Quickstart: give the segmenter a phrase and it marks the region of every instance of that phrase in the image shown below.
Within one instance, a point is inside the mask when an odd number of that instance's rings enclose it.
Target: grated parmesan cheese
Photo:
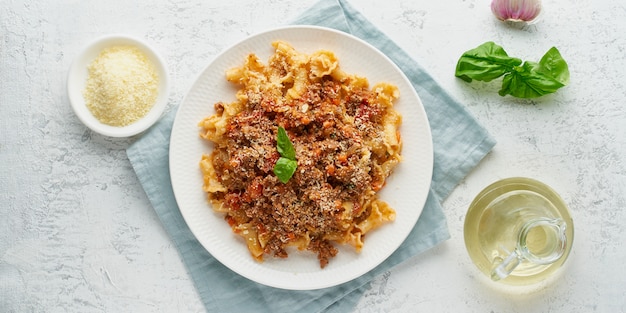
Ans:
[[[147,114],[155,103],[158,92],[158,76],[154,64],[138,48],[130,46],[116,46],[103,50],[100,54],[88,67],[88,77],[84,94],[87,107],[100,122],[113,126],[123,127],[135,122]]]

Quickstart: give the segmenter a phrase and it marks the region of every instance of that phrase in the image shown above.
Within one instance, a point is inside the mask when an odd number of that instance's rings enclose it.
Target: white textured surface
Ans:
[[[544,0],[545,14],[538,24],[520,29],[507,27],[492,18],[487,0],[389,1],[382,6],[378,0],[355,1],[351,3],[419,61],[455,97],[462,100],[499,142],[492,153],[458,186],[444,204],[452,239],[376,279],[356,308],[362,312],[515,312],[538,311],[563,312],[626,312],[626,272],[622,263],[626,258],[626,83],[626,4],[620,0],[586,1]],[[137,1],[0,1],[0,312],[200,312],[205,311],[174,247],[160,225],[127,160],[124,150],[134,139],[112,139],[90,132],[72,113],[65,90],[65,80],[72,58],[84,44],[103,34],[125,33],[147,39],[162,55],[170,68],[172,88],[170,108],[179,102],[197,75],[220,50],[254,32],[284,24],[316,1],[152,1],[141,4]],[[537,291],[518,294],[488,285],[470,262],[463,245],[462,227],[464,214],[474,195],[495,179],[521,175],[542,180],[557,190],[571,207],[576,227],[575,244],[565,272],[554,283]],[[571,68],[571,83],[556,94],[530,102],[497,96],[498,84],[465,83],[453,77],[456,61],[463,52],[491,39],[512,55],[536,61],[552,46],[558,47]]]

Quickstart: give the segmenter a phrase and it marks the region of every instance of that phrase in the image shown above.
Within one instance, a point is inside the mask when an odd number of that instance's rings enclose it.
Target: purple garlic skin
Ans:
[[[491,4],[491,9],[493,13],[499,20],[504,21],[520,22],[531,23],[535,21],[541,12],[541,0],[493,0]]]

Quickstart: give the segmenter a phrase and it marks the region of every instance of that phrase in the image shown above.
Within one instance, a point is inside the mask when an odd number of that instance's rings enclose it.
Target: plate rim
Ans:
[[[331,28],[312,25],[288,25],[268,29],[245,37],[228,46],[212,58],[209,62],[198,74],[182,100],[176,111],[169,141],[168,162],[170,173],[170,180],[178,208],[189,229],[201,246],[214,258],[229,269],[238,274],[252,281],[272,287],[290,290],[312,290],[336,286],[355,279],[374,269],[386,260],[399,248],[409,235],[423,212],[432,183],[434,160],[434,152],[430,124],[422,101],[413,85],[404,72],[390,58],[368,42],[351,34]],[[173,151],[177,145],[174,141],[176,132],[181,128],[176,126],[181,123],[179,117],[184,106],[192,92],[201,79],[213,65],[217,61],[232,50],[258,37],[266,36],[275,33],[295,30],[329,32],[340,37],[345,37],[358,42],[372,50],[394,67],[394,71],[401,77],[410,88],[411,93],[419,101],[419,109],[426,124],[425,134],[428,138],[428,147],[427,160],[420,160],[428,163],[426,176],[428,182],[423,188],[422,195],[418,204],[419,212],[415,221],[411,223],[411,227],[397,243],[393,249],[373,265],[362,271],[357,275],[353,275],[327,283],[309,283],[303,284],[278,282],[265,279],[261,279],[232,267],[218,255],[213,254],[193,228],[194,221],[190,221],[190,217],[181,206],[175,187],[175,177],[173,169]],[[207,201],[207,209],[211,208]],[[247,253],[244,257],[251,258]],[[327,269],[319,269],[323,271]]]

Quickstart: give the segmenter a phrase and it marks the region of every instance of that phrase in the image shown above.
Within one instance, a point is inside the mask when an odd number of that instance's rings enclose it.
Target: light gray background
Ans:
[[[540,23],[525,27],[510,27],[492,18],[488,0],[390,1],[355,0],[350,3],[424,66],[443,87],[465,104],[499,142],[491,154],[454,191],[444,204],[452,239],[375,279],[356,309],[361,312],[548,312],[626,311],[625,232],[626,210],[626,84],[626,4],[620,0],[586,1],[564,0],[544,1],[544,14]],[[126,157],[125,149],[134,139],[110,139],[89,131],[73,114],[66,93],[66,75],[74,56],[90,41],[104,34],[121,33],[144,38],[165,57],[171,76],[172,90],[168,110],[178,105],[200,71],[223,49],[257,31],[283,25],[314,4],[315,0],[177,1],[23,1],[0,0],[0,312],[200,312],[205,311],[176,251],[152,209]],[[554,187],[571,207],[576,229],[574,248],[563,274],[552,283],[537,290],[512,290],[487,283],[471,263],[463,244],[463,220],[468,206],[478,191],[495,180],[511,176],[526,176],[538,179]],[[498,83],[465,83],[454,77],[455,63],[463,52],[490,40],[502,45],[511,56],[537,61],[551,46],[556,46],[570,65],[571,84],[550,96],[531,101],[497,96]]]

